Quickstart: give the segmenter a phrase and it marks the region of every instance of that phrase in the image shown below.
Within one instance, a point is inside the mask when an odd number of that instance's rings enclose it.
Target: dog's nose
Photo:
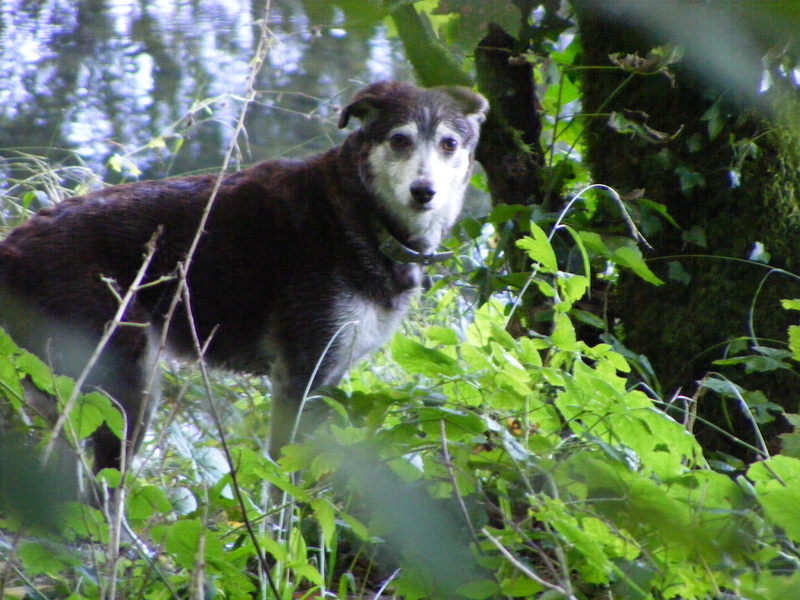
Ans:
[[[431,182],[426,180],[421,180],[411,184],[410,189],[411,196],[418,204],[423,205],[430,202],[435,194],[435,191]]]

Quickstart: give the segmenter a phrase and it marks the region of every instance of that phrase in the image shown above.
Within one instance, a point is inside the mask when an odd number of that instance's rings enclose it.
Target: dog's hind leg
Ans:
[[[147,315],[134,305],[127,311],[126,320],[137,325],[119,325],[90,371],[83,386],[83,392],[99,389],[110,397],[126,413],[128,456],[139,446],[158,396],[158,373],[153,348],[146,326]],[[58,374],[78,378],[85,369],[99,342],[107,325],[103,318],[82,310],[62,306],[50,307],[49,314],[16,301],[7,323],[8,333],[24,348],[38,356]],[[104,424],[93,435],[95,459],[94,471],[121,467],[122,440]],[[98,315],[113,314],[110,310],[101,310]],[[152,377],[152,391],[146,390]],[[109,309],[114,307],[109,301]]]
[[[139,327],[127,327],[123,325],[114,335],[89,380],[90,384],[101,389],[120,405],[126,417],[126,456],[128,460],[137,452],[147,429],[160,395],[160,371],[156,361],[155,345],[151,340],[146,329]],[[94,472],[107,468],[122,468],[122,440],[104,424],[93,435],[95,461]]]

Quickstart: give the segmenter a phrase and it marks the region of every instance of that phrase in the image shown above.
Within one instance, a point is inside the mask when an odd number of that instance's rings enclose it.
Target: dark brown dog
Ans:
[[[483,97],[463,87],[424,89],[406,83],[380,82],[364,88],[342,112],[339,126],[344,127],[353,116],[363,123],[340,147],[304,161],[269,161],[224,177],[186,276],[192,306],[182,305],[169,324],[164,319],[176,291],[177,278],[138,290],[123,317],[130,324],[118,327],[87,382],[112,396],[126,412],[131,453],[136,450],[154,408],[157,389],[146,391],[160,334],[167,325],[170,348],[177,355],[196,356],[192,328],[207,347],[206,360],[223,368],[269,375],[273,384],[271,450],[273,458],[290,438],[302,398],[310,388],[336,383],[355,360],[382,344],[398,326],[421,282],[421,265],[440,258],[434,252],[460,210],[480,127],[488,107]],[[121,294],[129,288],[142,264],[146,243],[157,230],[161,231],[144,283],[175,275],[186,256],[217,179],[206,175],[120,185],[74,198],[37,214],[0,243],[0,322],[19,343],[51,364],[56,372],[77,376],[120,304],[106,280],[112,279]],[[105,427],[95,433],[95,469],[120,466],[121,441]]]

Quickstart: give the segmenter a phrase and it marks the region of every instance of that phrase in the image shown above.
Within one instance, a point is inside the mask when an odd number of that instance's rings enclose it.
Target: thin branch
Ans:
[[[189,270],[207,222],[235,149],[236,141],[243,130],[248,106],[256,98],[255,80],[266,57],[270,38],[267,19],[271,1],[267,0],[261,24],[261,33],[256,51],[251,66],[244,103],[233,133],[232,141],[219,172],[218,176],[197,228],[195,236],[183,263],[179,265],[180,279],[171,308],[170,317],[172,316],[179,297],[183,296],[193,341],[199,360],[199,365],[209,403],[211,414],[220,437],[221,446],[231,469],[230,473],[232,486],[242,513],[244,523],[257,555],[260,566],[266,575],[269,586],[275,598],[280,598],[280,594],[273,579],[265,554],[258,541],[258,537],[248,516],[247,508],[238,483],[236,466],[229,446],[226,439],[222,422],[213,400],[213,394],[206,364],[203,358],[204,349],[197,334],[192,314],[190,292],[186,283]],[[164,341],[169,322],[166,322],[162,337]]]
[[[443,457],[453,488],[453,493],[456,499],[472,538],[476,545],[476,549],[480,549],[480,541],[473,527],[467,507],[462,496],[459,491],[455,474],[447,445],[446,426],[445,419],[440,419],[440,428],[442,443],[442,449]]]
[[[526,576],[548,589],[556,592],[572,600],[577,600],[576,596],[569,590],[561,586],[552,583],[542,578],[522,563],[496,538],[490,534],[488,530],[484,527],[481,532],[515,568]]]

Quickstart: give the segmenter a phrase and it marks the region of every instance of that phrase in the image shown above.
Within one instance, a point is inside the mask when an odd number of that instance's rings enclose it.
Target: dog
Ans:
[[[157,383],[151,386],[159,342],[166,328],[169,352],[179,357],[198,358],[196,342],[204,347],[203,358],[214,367],[269,376],[273,390],[269,451],[274,460],[291,438],[302,400],[310,389],[337,383],[356,360],[381,346],[399,326],[422,282],[422,267],[448,256],[436,250],[459,214],[488,104],[482,95],[458,86],[423,89],[406,82],[383,81],[364,87],[340,113],[339,128],[345,128],[353,117],[362,123],[340,146],[303,161],[271,160],[223,177],[200,175],[118,185],[67,200],[39,212],[0,242],[0,323],[20,345],[45,360],[57,373],[78,376],[142,267],[148,241],[154,239],[151,260],[118,326],[88,378],[86,386],[102,390],[121,406],[127,419],[126,456],[131,457],[139,447],[158,399]],[[104,425],[93,434],[95,471],[121,467],[122,441]],[[178,289],[179,275],[216,184],[220,184],[185,275],[187,293],[170,320],[167,316]]]

